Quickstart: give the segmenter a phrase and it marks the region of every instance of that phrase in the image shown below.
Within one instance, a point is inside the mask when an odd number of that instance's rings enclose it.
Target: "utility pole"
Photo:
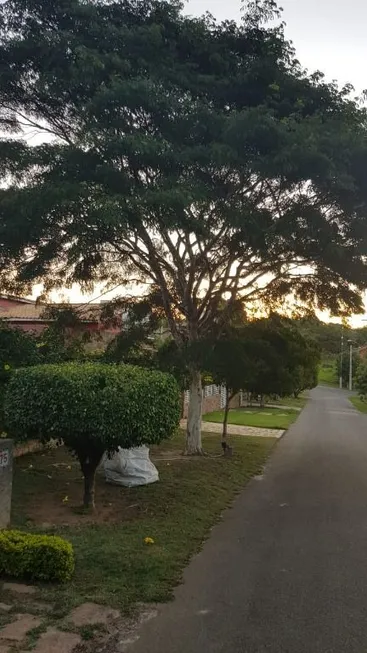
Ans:
[[[353,342],[352,340],[348,340],[349,350],[349,391],[353,391]]]
[[[341,341],[340,360],[340,369],[339,384],[339,388],[342,389],[343,387],[343,365],[344,345],[344,337],[343,326],[342,328],[341,337]]]

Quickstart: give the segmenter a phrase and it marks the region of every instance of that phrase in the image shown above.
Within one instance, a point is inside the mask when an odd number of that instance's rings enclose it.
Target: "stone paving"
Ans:
[[[49,653],[53,652],[58,653],[71,653],[81,644],[82,640],[81,636],[77,634],[68,632],[63,632],[53,628],[48,628],[45,633],[41,634],[36,646],[33,650],[34,653]]]
[[[3,612],[7,612],[11,610],[13,606],[5,603],[0,602],[0,615],[2,611]]]
[[[41,625],[41,619],[31,614],[24,613],[20,614],[16,614],[12,621],[5,626],[0,632],[0,641],[2,640],[16,642],[22,642],[25,638],[28,632]]]
[[[53,619],[51,614],[53,606],[37,601],[39,592],[38,588],[18,583],[0,583],[0,653],[26,653],[30,651],[34,653],[90,653],[97,651],[104,651],[105,643],[119,631],[120,612],[107,606],[92,603],[85,603],[75,608],[63,618]]]
[[[255,427],[228,424],[227,431],[229,435],[239,435],[248,436],[281,438],[285,431],[278,429],[261,428]],[[222,434],[222,423],[208,422],[203,421],[202,426],[203,432],[209,433]],[[185,429],[187,422],[186,420],[181,420],[181,428]]]
[[[20,583],[3,583],[2,589],[6,591],[14,592],[17,594],[23,594],[28,595],[35,594],[37,590],[34,587]]]
[[[106,625],[112,620],[119,618],[119,612],[106,606],[102,606],[94,603],[86,603],[79,606],[72,611],[70,615],[70,620],[74,626],[81,627],[89,625],[103,624]]]

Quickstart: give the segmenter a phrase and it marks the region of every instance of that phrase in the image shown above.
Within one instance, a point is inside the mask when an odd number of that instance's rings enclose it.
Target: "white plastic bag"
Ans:
[[[120,448],[111,458],[104,456],[104,467],[106,482],[127,487],[133,487],[153,483],[159,480],[159,476],[158,471],[149,458],[149,448],[145,446],[135,448],[127,449]]]

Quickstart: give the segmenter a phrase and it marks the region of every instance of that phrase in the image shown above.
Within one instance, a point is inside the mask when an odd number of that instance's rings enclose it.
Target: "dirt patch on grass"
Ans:
[[[184,442],[183,434],[177,433],[171,440],[160,444],[158,458],[156,446],[151,452],[159,470],[160,481],[151,485],[128,489],[107,485],[102,474],[98,475],[96,497],[97,507],[95,515],[77,514],[82,497],[83,484],[78,464],[65,449],[31,455],[20,459],[15,464],[13,507],[13,527],[40,531],[42,526],[46,532],[60,534],[72,543],[76,558],[75,574],[69,584],[61,585],[41,584],[40,589],[40,601],[53,607],[47,615],[47,624],[58,627],[58,620],[65,619],[72,609],[82,603],[93,603],[112,606],[125,616],[138,604],[150,605],[168,600],[175,585],[180,581],[183,569],[192,555],[198,551],[213,525],[249,479],[262,473],[263,465],[276,440],[264,438],[231,436],[234,454],[231,458],[220,456],[220,439],[203,433],[203,446],[209,456],[185,457],[183,465],[181,458]],[[34,612],[30,605],[32,596],[22,600],[22,611]],[[8,595],[0,594],[0,600],[9,604]],[[164,454],[177,460],[162,459]],[[6,620],[11,613],[5,613]]]
[[[135,501],[134,487],[132,489],[106,484],[102,468],[98,469],[96,483],[96,510],[92,513],[85,513],[82,507],[83,487],[83,478],[78,463],[63,446],[45,453],[31,454],[20,458],[15,461],[15,474],[13,508],[14,520],[24,522],[29,525],[33,524],[46,530],[55,525],[71,525],[99,523],[118,523],[135,519],[145,514],[143,506]],[[177,456],[177,452],[173,452],[171,456]]]
[[[83,478],[78,462],[64,446],[26,455],[15,460],[13,502],[13,522],[19,526],[36,527],[47,531],[56,526],[72,526],[107,523],[111,524],[131,521],[149,516],[151,512],[149,502],[144,502],[144,495],[152,492],[148,486],[133,488],[120,487],[106,483],[102,466],[98,469],[96,479],[96,510],[92,513],[86,513],[82,507],[83,489]],[[196,463],[200,458],[183,456],[184,440],[177,439],[163,447],[152,447],[151,458],[161,473],[167,468],[182,463]]]

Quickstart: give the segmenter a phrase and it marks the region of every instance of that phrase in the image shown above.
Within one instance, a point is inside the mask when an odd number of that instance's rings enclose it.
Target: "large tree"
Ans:
[[[0,5],[0,108],[2,129],[11,132],[0,144],[0,171],[5,182],[0,192],[0,237],[3,287],[43,280],[46,289],[78,282],[88,288],[95,282],[123,283],[128,279],[158,287],[168,324],[177,347],[183,350],[211,334],[215,323],[219,335],[227,313],[215,320],[224,297],[229,311],[238,294],[247,305],[263,301],[276,303],[289,294],[314,307],[331,309],[334,314],[362,309],[360,291],[367,286],[365,188],[366,152],[365,113],[350,97],[350,91],[325,82],[320,74],[308,75],[299,65],[279,23],[268,22],[279,17],[273,0],[252,1],[239,26],[232,22],[218,24],[209,16],[199,19],[184,16],[179,1],[139,0],[7,0]],[[201,452],[201,377],[199,364],[192,360],[187,440],[188,452]]]

